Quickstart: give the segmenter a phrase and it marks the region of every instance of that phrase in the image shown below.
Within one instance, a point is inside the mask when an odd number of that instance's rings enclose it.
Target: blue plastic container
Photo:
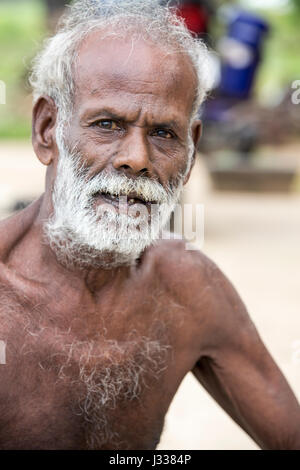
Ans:
[[[263,42],[266,35],[269,30],[269,26],[264,20],[257,16],[247,12],[239,12],[234,18],[229,25],[227,37],[223,39],[221,50],[223,57],[223,62],[221,70],[221,78],[220,89],[223,94],[237,98],[245,99],[250,96],[256,71],[261,59],[261,51]]]

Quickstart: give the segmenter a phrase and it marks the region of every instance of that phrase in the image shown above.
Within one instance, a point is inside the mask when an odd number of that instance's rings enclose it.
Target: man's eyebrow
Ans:
[[[97,109],[89,110],[89,109],[84,112],[83,118],[87,118],[89,121],[95,119],[103,117],[107,117],[113,119],[121,121],[125,121],[126,120],[125,116],[124,116],[106,108],[101,108],[103,109]]]
[[[183,130],[182,126],[177,122],[173,120],[168,120],[170,121],[158,122],[153,122],[153,125],[152,123],[151,127],[156,128],[169,129],[174,130],[179,133],[179,132]]]

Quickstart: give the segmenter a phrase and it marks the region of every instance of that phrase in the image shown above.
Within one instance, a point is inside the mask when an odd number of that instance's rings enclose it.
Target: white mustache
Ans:
[[[86,183],[85,192],[89,197],[93,197],[97,193],[108,193],[113,196],[130,196],[130,193],[135,193],[137,197],[145,201],[159,204],[168,203],[174,194],[170,187],[164,188],[159,182],[146,177],[142,177],[130,178],[122,174],[114,174],[106,172],[101,172]]]

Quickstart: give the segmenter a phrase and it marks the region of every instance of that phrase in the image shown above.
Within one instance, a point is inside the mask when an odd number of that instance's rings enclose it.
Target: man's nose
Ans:
[[[126,173],[138,175],[151,174],[152,166],[150,158],[150,151],[146,136],[144,134],[142,128],[136,128],[127,136],[123,138],[123,142],[113,163],[114,168],[117,170],[124,170]]]

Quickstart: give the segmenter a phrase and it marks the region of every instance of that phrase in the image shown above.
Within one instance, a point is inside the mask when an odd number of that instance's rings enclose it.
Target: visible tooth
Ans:
[[[128,202],[132,204],[135,202],[135,199],[131,198],[131,200],[130,198]]]

